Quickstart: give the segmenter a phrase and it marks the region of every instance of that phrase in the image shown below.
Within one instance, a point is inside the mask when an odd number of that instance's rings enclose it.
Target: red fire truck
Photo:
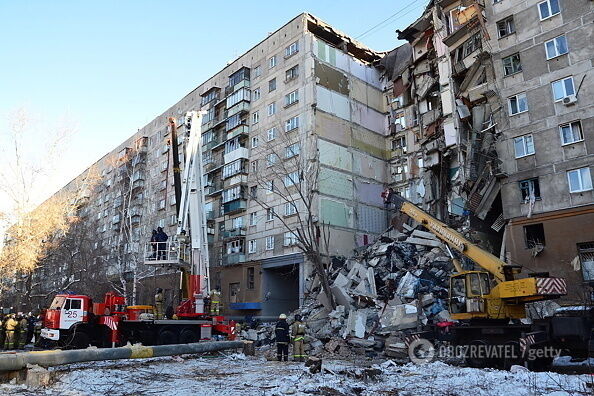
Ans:
[[[158,345],[196,342],[221,337],[231,340],[235,339],[235,322],[226,320],[221,316],[210,316],[206,314],[185,314],[181,312],[184,305],[188,305],[187,299],[177,309],[180,319],[154,319],[153,306],[148,305],[126,306],[124,297],[112,292],[108,292],[102,303],[93,303],[92,299],[86,295],[68,294],[57,294],[44,317],[44,327],[41,334],[46,342],[63,347],[84,348],[90,345],[100,347],[121,346],[128,342],[146,345]]]

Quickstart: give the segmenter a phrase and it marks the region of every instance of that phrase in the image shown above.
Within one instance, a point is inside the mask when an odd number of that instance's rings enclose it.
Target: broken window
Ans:
[[[237,302],[240,290],[240,284],[238,283],[230,283],[229,286],[229,290],[230,302],[233,303]]]
[[[518,137],[514,139],[515,157],[518,158],[534,154],[535,152],[533,138],[532,134]]]
[[[584,140],[580,121],[576,121],[568,124],[561,125],[559,126],[561,138],[562,145],[572,144]]]
[[[498,22],[497,23],[498,34],[499,38],[502,38],[514,33],[515,33],[515,27],[514,23],[513,16],[510,16]]]
[[[530,179],[519,181],[520,191],[521,189],[522,201],[525,203],[529,202],[532,196],[536,201],[541,199],[540,191],[539,182],[538,178],[534,178]]]
[[[503,60],[504,75],[507,76],[518,73],[522,71],[522,65],[521,67],[520,57],[519,53],[517,53],[504,58],[503,58],[502,62]]]
[[[581,243],[577,245],[579,259],[581,264],[582,272],[585,281],[594,281],[594,240],[593,242]]]
[[[470,55],[481,47],[481,33],[479,32],[472,36],[456,49],[456,62],[459,62]]]
[[[545,236],[544,227],[542,223],[537,223],[539,224],[535,224],[524,226],[525,247],[530,249],[541,246],[545,246]]]
[[[392,150],[396,150],[401,149],[403,154],[407,152],[406,139],[406,135],[402,135],[397,137],[392,141]]]
[[[528,107],[527,98],[525,93],[520,93],[508,98],[508,102],[509,112],[510,115],[514,115],[522,113],[528,111]]]
[[[402,113],[397,113],[394,118],[394,122],[397,131],[402,130],[406,128],[406,123],[405,116],[404,112],[400,112]]]

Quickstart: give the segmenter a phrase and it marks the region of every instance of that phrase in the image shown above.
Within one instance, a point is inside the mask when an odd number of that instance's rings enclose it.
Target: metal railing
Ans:
[[[146,242],[144,248],[144,258],[145,264],[151,265],[151,264],[155,265],[175,263],[185,262],[186,263],[191,263],[191,248],[189,243],[180,244],[176,241],[168,241],[164,242]]]

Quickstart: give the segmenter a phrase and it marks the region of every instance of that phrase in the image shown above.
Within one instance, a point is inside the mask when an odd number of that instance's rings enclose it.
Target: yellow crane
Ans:
[[[405,199],[392,193],[388,201],[395,205],[396,209],[414,219],[447,245],[448,249],[454,249],[480,266],[483,270],[473,271],[464,270],[458,260],[451,254],[456,272],[450,276],[449,308],[452,319],[460,320],[475,319],[520,319],[526,317],[525,304],[532,302],[556,298],[567,294],[565,278],[550,277],[546,274],[537,274],[521,278],[516,276],[520,274],[521,267],[517,265],[510,265],[466,239],[464,236],[430,215]]]

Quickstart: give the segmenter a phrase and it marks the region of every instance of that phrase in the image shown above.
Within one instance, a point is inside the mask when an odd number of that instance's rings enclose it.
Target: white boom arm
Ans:
[[[201,125],[202,121],[202,113],[197,111],[186,112],[185,122],[187,143],[186,148],[185,166],[183,170],[181,199],[178,220],[177,234],[180,235],[182,230],[190,230],[192,275],[202,275],[206,282],[201,287],[206,288],[200,291],[206,296],[210,290],[209,261],[206,214],[204,209],[205,197],[203,174]]]

